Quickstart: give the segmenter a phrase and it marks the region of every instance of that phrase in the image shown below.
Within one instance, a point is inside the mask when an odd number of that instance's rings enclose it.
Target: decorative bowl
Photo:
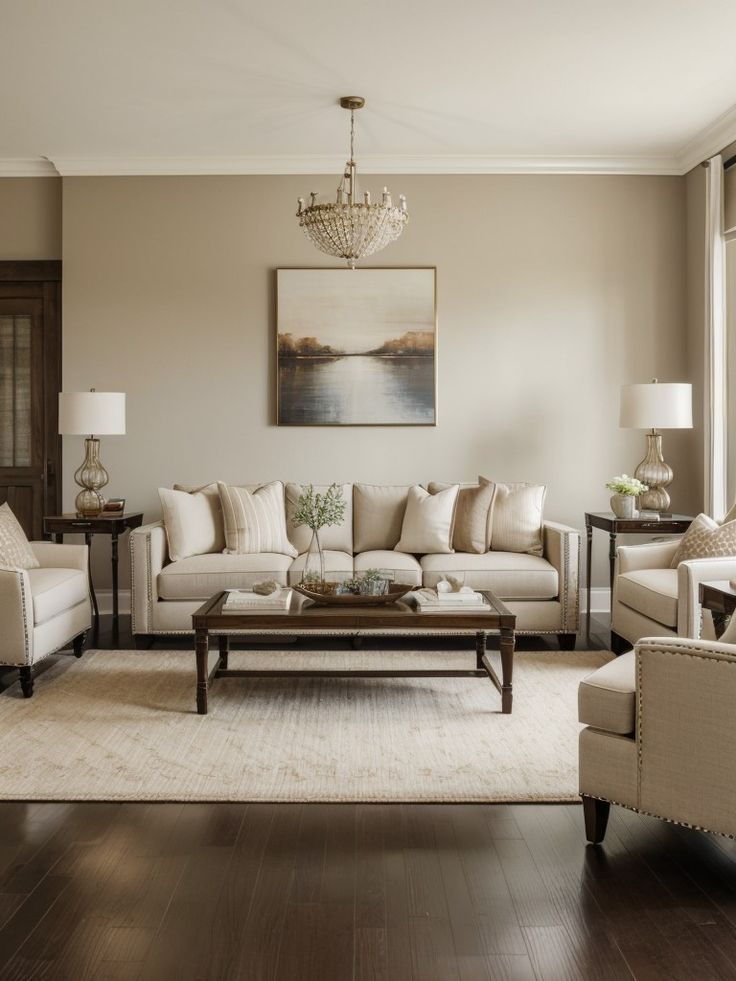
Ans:
[[[312,600],[317,604],[328,606],[375,606],[391,604],[418,587],[408,584],[390,583],[388,593],[380,595],[340,594],[316,592],[309,588],[300,584],[292,586],[294,590]]]

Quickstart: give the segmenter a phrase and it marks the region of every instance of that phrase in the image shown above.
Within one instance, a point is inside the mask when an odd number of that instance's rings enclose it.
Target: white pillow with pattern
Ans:
[[[683,536],[671,563],[671,568],[676,568],[681,562],[696,559],[723,557],[736,557],[736,520],[730,521],[721,525],[705,514],[701,513],[693,521]]]
[[[39,567],[39,563],[34,554],[23,530],[8,504],[4,503],[0,507],[0,566],[16,569],[34,569]]]

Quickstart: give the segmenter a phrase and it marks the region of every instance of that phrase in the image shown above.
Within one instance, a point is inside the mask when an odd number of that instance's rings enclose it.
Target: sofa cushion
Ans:
[[[651,619],[674,629],[677,625],[678,589],[677,568],[640,570],[622,574],[617,577],[616,592],[618,601]]]
[[[472,553],[436,554],[425,555],[420,559],[424,587],[435,587],[438,581],[448,575],[464,574],[465,584],[475,589],[489,589],[502,599],[546,600],[556,598],[559,592],[559,580],[557,570],[543,557],[521,553],[489,552],[481,555]]]
[[[246,489],[217,482],[222,505],[227,553],[242,554],[267,552],[288,554],[293,558],[298,553],[287,537],[283,484],[278,480],[258,488],[253,494]]]
[[[167,537],[169,556],[173,562],[189,556],[223,551],[225,544],[224,526],[218,485],[214,483],[192,492],[163,488],[158,491],[162,508],[162,515]]]
[[[454,523],[452,545],[455,551],[481,554],[490,550],[491,538],[491,527],[495,489],[495,484],[480,476],[478,484],[460,484]],[[450,488],[451,484],[432,482],[427,486],[431,494]]]
[[[214,553],[190,557],[165,566],[159,574],[157,582],[159,598],[167,600],[206,600],[219,590],[230,588],[248,589],[255,583],[271,578],[283,585],[287,585],[287,574],[293,559],[281,553],[220,554]]]
[[[89,598],[89,588],[86,574],[80,570],[59,568],[36,568],[27,571],[33,602],[34,625],[39,625]]]
[[[333,579],[348,579],[353,577],[353,556],[345,551],[337,550],[323,549],[324,570],[326,578]],[[301,553],[291,564],[288,575],[288,581],[290,585],[298,584],[303,576],[308,553]]]
[[[372,550],[393,549],[399,541],[410,486],[373,485],[357,483],[353,487],[354,553]]]
[[[498,551],[526,553],[542,556],[543,552],[542,530],[543,524],[543,507],[546,494],[546,486],[526,483],[497,483],[495,492],[491,542],[491,549]]]
[[[322,527],[319,534],[323,549],[327,549],[353,553],[353,493],[352,484],[337,485],[342,489],[343,498],[346,504],[344,521],[339,525]],[[312,535],[311,529],[304,525],[295,527],[292,521],[302,491],[306,485],[287,483],[285,489],[287,535],[299,554],[308,550]],[[331,485],[314,485],[315,492],[324,493]]]
[[[636,669],[635,654],[633,650],[616,658],[599,668],[580,683],[578,691],[578,710],[580,723],[608,732],[624,735],[634,732],[636,717]]]
[[[396,582],[420,587],[422,583],[421,565],[414,555],[392,550],[369,550],[355,555],[354,559],[355,575],[363,574],[370,569],[388,570],[394,573]]]
[[[401,538],[395,547],[397,551],[415,554],[452,552],[452,536],[459,486],[456,484],[432,494],[418,484],[410,488],[402,526]]]

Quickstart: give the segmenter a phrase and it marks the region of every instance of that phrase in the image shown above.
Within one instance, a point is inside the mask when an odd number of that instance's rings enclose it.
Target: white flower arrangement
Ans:
[[[637,479],[624,473],[611,479],[605,486],[611,491],[617,494],[628,496],[638,496],[648,491],[648,486]]]

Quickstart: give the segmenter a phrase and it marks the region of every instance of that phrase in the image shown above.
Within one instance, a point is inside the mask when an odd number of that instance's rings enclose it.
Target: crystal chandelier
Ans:
[[[350,267],[354,269],[356,260],[379,251],[399,237],[408,219],[405,195],[399,195],[399,207],[394,206],[388,188],[384,187],[381,203],[371,203],[370,191],[363,192],[363,201],[358,201],[356,164],[354,158],[354,113],[365,105],[363,97],[351,96],[341,98],[338,105],[350,111],[350,157],[337,190],[336,203],[317,204],[317,192],[312,192],[310,205],[306,207],[304,198],[299,197],[297,215],[300,225],[314,245],[326,254],[346,259]]]

